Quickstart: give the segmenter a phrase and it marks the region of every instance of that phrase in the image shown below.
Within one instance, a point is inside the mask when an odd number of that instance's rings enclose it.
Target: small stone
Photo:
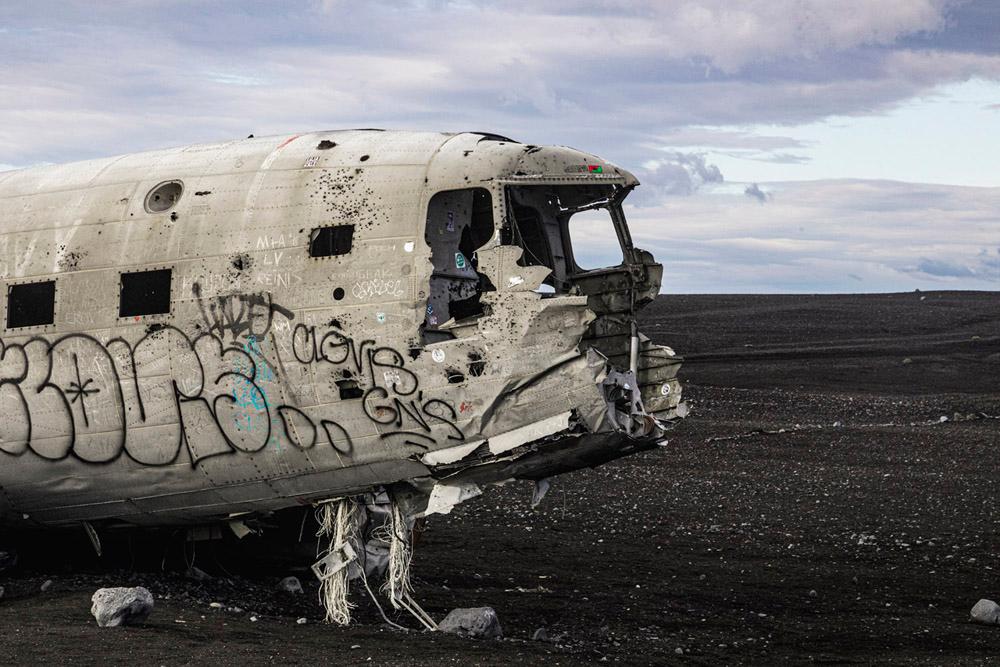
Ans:
[[[197,581],[207,581],[212,579],[211,575],[208,574],[199,568],[192,566],[187,569],[185,574],[186,578]]]
[[[813,589],[808,592],[809,597],[816,598],[818,595],[817,591],[814,589]]]
[[[532,641],[539,641],[546,642],[549,638],[546,629],[542,627],[535,630],[532,636]]]
[[[259,620],[257,616],[255,615],[251,615],[249,619],[252,622],[256,622]]]
[[[676,647],[678,648],[675,648],[674,653],[678,655],[683,655],[684,653],[684,649],[680,647]]]
[[[132,625],[144,622],[153,609],[154,603],[152,594],[145,587],[115,587],[98,589],[92,597],[92,605],[91,612],[100,627],[116,627],[122,625]]]
[[[908,357],[907,357],[903,359],[902,362],[904,365],[908,365],[912,363],[912,359]]]
[[[303,625],[307,623],[307,618],[303,617],[296,619],[296,623],[300,625]]]
[[[461,608],[452,610],[438,626],[438,630],[472,638],[500,639],[503,635],[501,626],[495,610],[490,607],[480,607],[478,608]]]
[[[4,596],[5,592],[5,588],[1,585],[0,586],[0,598],[1,600]]]
[[[289,576],[282,579],[277,585],[277,590],[292,594],[303,594],[303,588],[298,578],[294,576]]]
[[[212,608],[217,608],[215,609],[223,608],[224,604],[217,602],[213,602],[208,605]]]
[[[970,613],[971,620],[979,623],[996,625],[1000,624],[1000,605],[991,600],[981,599],[975,604]]]
[[[40,587],[40,591],[44,592],[46,591],[52,586],[53,582],[51,579],[50,579],[43,582]]]

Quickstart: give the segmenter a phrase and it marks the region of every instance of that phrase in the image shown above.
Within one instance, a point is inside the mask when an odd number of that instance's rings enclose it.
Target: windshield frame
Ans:
[[[524,254],[518,263],[524,266],[536,265],[550,268],[553,273],[544,281],[559,291],[569,291],[574,278],[585,275],[627,271],[629,266],[635,264],[635,252],[622,205],[623,200],[634,188],[636,184],[604,181],[567,180],[555,182],[508,182],[504,184],[504,196],[505,208],[502,229],[502,243],[522,247]],[[570,221],[577,213],[600,209],[608,211],[622,255],[622,261],[616,265],[587,269],[580,266],[574,253]],[[563,204],[567,188],[584,188],[607,187],[607,196]],[[559,239],[552,238],[551,224],[545,225],[544,220],[546,215],[557,224]]]

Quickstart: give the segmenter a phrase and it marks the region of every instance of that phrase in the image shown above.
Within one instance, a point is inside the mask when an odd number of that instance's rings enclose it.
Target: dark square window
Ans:
[[[33,326],[48,325],[54,323],[55,295],[55,281],[46,281],[36,283],[11,285],[8,290],[7,319],[7,328],[29,327]]]
[[[171,269],[121,273],[119,317],[126,317],[170,313],[170,305]]]
[[[313,229],[310,238],[309,253],[310,257],[325,257],[346,254],[351,252],[354,229],[354,225],[338,225]]]

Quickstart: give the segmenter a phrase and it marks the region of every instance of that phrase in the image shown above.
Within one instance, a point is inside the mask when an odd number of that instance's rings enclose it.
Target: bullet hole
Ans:
[[[171,221],[176,221],[178,218],[178,213],[175,211],[171,213],[170,217]]]
[[[65,246],[60,247],[60,252],[63,253],[58,263],[58,270],[63,271],[72,271],[77,268],[80,261],[86,254],[86,252],[65,252]]]
[[[465,376],[460,372],[454,369],[446,369],[446,375],[449,383],[454,384],[459,384],[465,381]]]
[[[411,360],[417,360],[423,351],[423,347],[410,347],[408,350],[408,354]]]
[[[156,186],[150,191],[145,200],[144,206],[147,213],[160,213],[169,210],[175,206],[179,200],[183,192],[183,184],[179,181],[167,181]]]
[[[360,159],[361,162],[364,162],[368,160],[370,156],[366,154],[361,156]]]
[[[231,262],[233,268],[237,271],[243,271],[250,268],[252,261],[248,254],[239,254],[234,256]]]
[[[333,298],[337,301],[339,301],[343,299],[345,295],[345,292],[343,288],[339,287],[334,290],[333,294]]]
[[[323,140],[318,143],[317,148],[319,150],[328,150],[333,148],[337,146],[336,142],[328,140]]]
[[[193,194],[196,196],[206,196],[213,193],[210,191],[205,190],[203,191],[198,191]]]
[[[328,324],[328,326],[339,329],[343,329],[342,325],[338,319],[331,319]],[[345,369],[345,376],[350,377],[351,375],[350,371]]]
[[[469,365],[469,374],[474,377],[480,377],[485,373],[486,362],[477,352],[470,352],[468,356],[470,362]]]

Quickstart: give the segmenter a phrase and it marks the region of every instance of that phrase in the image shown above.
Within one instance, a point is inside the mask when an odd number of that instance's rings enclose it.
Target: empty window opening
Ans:
[[[46,281],[36,283],[12,285],[8,288],[7,317],[7,328],[13,328],[39,326],[54,324],[55,296],[55,281]]]
[[[310,257],[326,257],[346,254],[351,251],[355,226],[351,224],[316,228],[312,230],[310,237],[309,252]]]
[[[167,211],[174,207],[180,199],[183,192],[183,184],[179,181],[168,181],[155,186],[148,194],[145,201],[145,208],[148,213],[158,213]]]
[[[433,330],[452,319],[458,320],[482,314],[481,296],[483,292],[496,290],[489,279],[478,271],[477,251],[491,239],[494,231],[492,198],[488,190],[481,188],[471,188],[436,193],[429,203],[425,235],[425,240],[430,248],[433,267],[424,330]]]
[[[619,266],[624,262],[624,244],[631,245],[621,208],[621,201],[627,193],[618,185],[556,185],[514,186],[507,189],[509,215],[501,235],[501,243],[519,245],[525,251],[517,263],[522,266],[546,266],[553,272],[544,280],[542,292],[566,293],[572,287],[574,275],[593,270]]]
[[[119,317],[128,317],[161,314],[166,314],[170,312],[171,279],[172,269],[155,270],[126,273],[121,273]]]
[[[614,223],[609,209],[604,207],[580,211],[570,215],[567,226],[572,243],[572,250],[575,268],[580,271],[588,271],[606,267],[620,266],[624,260],[621,246],[617,241]]]
[[[339,391],[340,400],[347,400],[363,398],[362,397],[364,393],[355,380],[347,379],[342,379],[335,381]]]

